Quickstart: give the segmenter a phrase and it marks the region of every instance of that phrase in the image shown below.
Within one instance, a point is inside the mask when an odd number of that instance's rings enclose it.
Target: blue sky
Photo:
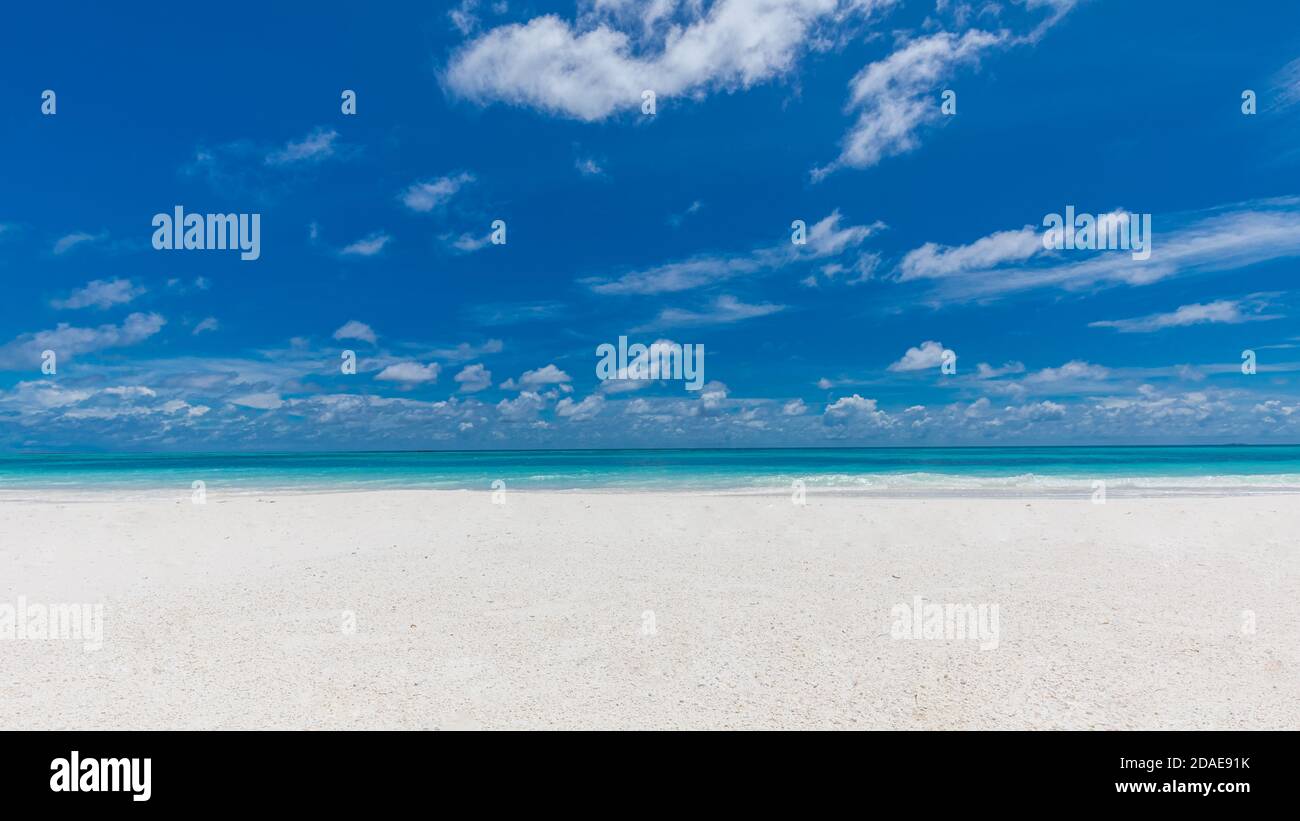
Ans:
[[[410,448],[1252,442],[1300,442],[1300,341],[1293,284],[1300,248],[1300,10],[1285,4],[1067,0],[989,2],[856,0],[392,4],[361,10],[318,4],[226,4],[220,14],[176,4],[138,7],[130,19],[99,6],[54,3],[11,10],[0,66],[0,123],[6,146],[0,205],[0,447],[12,449]],[[596,347],[619,339],[704,345],[706,387],[693,392],[676,380],[598,381]],[[260,258],[219,250],[155,250],[151,219],[180,205],[189,213],[260,213]],[[1127,250],[1047,250],[1041,240],[1045,217],[1070,207],[1087,214],[1152,215],[1151,258],[1136,261]],[[340,373],[341,351],[357,352],[357,373]],[[356,115],[340,111],[343,89],[357,92]],[[487,241],[494,219],[506,222],[505,244]],[[1241,373],[1243,350],[1256,351],[1256,374]],[[807,243],[792,243],[792,221],[808,225]],[[42,373],[44,350],[57,353],[57,373]],[[956,92],[956,114],[942,113],[943,91]],[[55,114],[42,114],[43,90],[55,91]],[[1254,91],[1257,114],[1242,113],[1244,90]],[[653,116],[641,110],[645,89],[656,92]],[[955,374],[940,368],[943,350],[956,355]]]

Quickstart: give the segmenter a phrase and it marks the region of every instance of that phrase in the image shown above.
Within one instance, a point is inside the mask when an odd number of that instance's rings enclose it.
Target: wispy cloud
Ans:
[[[934,278],[935,299],[945,303],[984,299],[1042,288],[1074,290],[1113,284],[1144,285],[1178,275],[1238,269],[1263,262],[1300,255],[1300,198],[1281,198],[1229,205],[1196,213],[1153,217],[1155,228],[1150,259],[1134,261],[1128,252],[1075,252],[1079,261],[1068,260],[1061,252],[1030,254],[1027,229],[1000,232],[957,249],[946,249],[928,244],[906,255],[900,268],[900,279]]]
[[[583,177],[601,177],[605,175],[605,170],[600,162],[591,157],[586,157],[575,160],[575,167]]]
[[[79,309],[87,307],[106,309],[118,304],[127,304],[146,292],[144,287],[133,284],[130,280],[118,278],[108,280],[93,280],[81,288],[75,290],[65,299],[56,299],[51,301],[51,305],[57,309]]]
[[[109,235],[107,231],[96,233],[78,231],[63,236],[55,242],[52,251],[54,255],[62,255],[79,246],[105,241]]]
[[[346,246],[339,252],[343,255],[369,257],[379,254],[390,242],[392,238],[389,234],[382,232],[375,232]]]
[[[312,162],[317,162],[334,156],[336,152],[335,144],[339,134],[332,129],[318,128],[299,140],[291,140],[282,147],[268,153],[265,158],[265,163],[272,166]]]
[[[196,336],[202,333],[209,332],[213,332],[219,329],[219,321],[214,317],[209,316],[197,323],[192,331],[192,335]]]
[[[624,274],[616,279],[590,278],[581,281],[595,292],[602,294],[635,294],[644,295],[677,292],[701,287],[736,277],[774,270],[801,261],[825,259],[852,251],[885,226],[881,222],[865,225],[841,225],[842,218],[838,209],[807,228],[806,245],[796,245],[788,239],[782,243],[744,253],[731,255],[705,255]]]
[[[1123,333],[1147,333],[1170,328],[1210,323],[1233,324],[1280,319],[1282,315],[1261,313],[1269,307],[1266,299],[1249,297],[1242,300],[1217,300],[1212,302],[1184,305],[1171,312],[1151,314],[1135,318],[1096,321],[1089,323],[1089,327],[1112,328]]]
[[[678,214],[672,214],[667,219],[668,224],[675,228],[680,227],[688,217],[693,215],[699,212],[704,205],[701,201],[695,200],[682,212]]]
[[[729,324],[749,319],[770,315],[784,310],[786,306],[772,303],[747,304],[730,295],[721,295],[706,309],[695,311],[677,308],[667,308],[661,311],[655,320],[634,330],[638,331],[651,329],[690,326]]]
[[[991,48],[1005,44],[1011,36],[1005,32],[995,33],[972,29],[959,36],[948,32],[941,32],[914,40],[882,60],[869,65],[850,81],[850,95],[847,110],[858,113],[858,119],[845,136],[839,157],[830,164],[814,170],[813,179],[821,179],[841,167],[866,168],[875,165],[888,156],[905,153],[919,146],[918,130],[924,125],[936,123],[942,118],[938,96],[938,83],[960,66],[978,63],[980,57]]]
[[[544,321],[560,318],[568,314],[568,307],[562,303],[553,301],[536,302],[492,303],[466,307],[463,312],[469,320],[479,325],[494,326],[502,326]]]
[[[462,253],[472,253],[487,247],[491,241],[491,233],[477,235],[469,233],[463,233],[459,235],[445,234],[439,237],[444,243],[456,251]]]
[[[900,281],[923,278],[938,278],[963,274],[972,271],[987,270],[1002,264],[1023,261],[1044,251],[1042,237],[1030,225],[1018,230],[997,232],[964,246],[943,246],[930,242],[907,253],[899,265]]]
[[[1272,91],[1278,107],[1287,108],[1300,102],[1300,57],[1284,65],[1272,79]]]
[[[467,172],[461,172],[427,181],[415,182],[402,192],[399,198],[407,208],[420,213],[426,213],[445,205],[462,189],[475,181],[474,175]]]

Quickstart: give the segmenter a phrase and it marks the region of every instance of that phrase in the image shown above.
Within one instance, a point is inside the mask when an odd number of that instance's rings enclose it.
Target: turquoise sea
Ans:
[[[788,492],[797,479],[809,489],[888,494],[1007,493],[1072,493],[1090,491],[1093,481],[1106,480],[1107,490],[1164,493],[1300,491],[1300,446],[1240,446],[1106,447],[971,447],[482,451],[280,453],[0,454],[0,490],[30,489],[95,490],[126,489],[187,489],[199,479],[211,490],[245,491],[378,488],[488,489],[499,479],[510,489],[705,490]]]

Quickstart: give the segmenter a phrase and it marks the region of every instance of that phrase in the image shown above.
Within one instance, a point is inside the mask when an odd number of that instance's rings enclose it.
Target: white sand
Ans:
[[[785,498],[658,494],[511,493],[497,506],[488,493],[403,491],[224,498],[215,490],[201,507],[184,498],[156,501],[0,499],[0,601],[103,603],[104,647],[88,653],[79,641],[0,640],[0,728],[1178,728],[1295,728],[1300,726],[1300,497],[1076,500],[900,500],[811,497],[803,508]],[[969,640],[891,639],[892,608],[918,595],[934,602],[997,604],[1000,636],[996,650]],[[343,631],[344,611],[356,613],[355,633]],[[654,634],[643,634],[643,611],[654,613]]]

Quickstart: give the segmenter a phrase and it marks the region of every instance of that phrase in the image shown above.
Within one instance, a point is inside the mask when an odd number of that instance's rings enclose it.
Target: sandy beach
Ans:
[[[809,495],[803,507],[786,497],[653,493],[510,492],[497,504],[489,492],[409,490],[228,496],[210,490],[204,505],[187,495],[134,501],[43,492],[7,493],[0,502],[0,603],[103,605],[102,647],[71,638],[0,640],[0,726],[9,729],[412,728],[810,728],[925,729],[1026,728],[1293,729],[1300,725],[1300,496],[1138,499],[880,499]],[[923,635],[898,621],[918,601],[996,612],[996,636]]]

